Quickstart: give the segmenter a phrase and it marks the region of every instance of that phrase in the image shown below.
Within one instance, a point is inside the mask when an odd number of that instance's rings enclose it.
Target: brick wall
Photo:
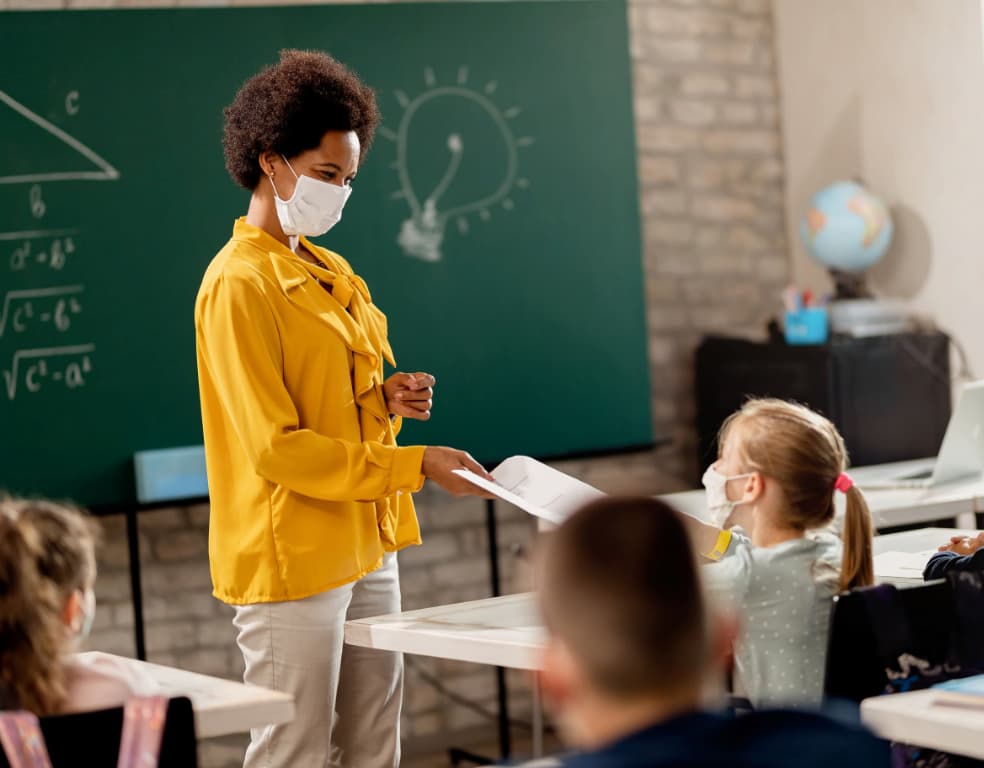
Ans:
[[[562,464],[561,468],[607,491],[654,493],[689,487],[695,472],[691,354],[702,333],[761,333],[762,322],[773,310],[789,270],[783,224],[783,165],[780,150],[772,17],[768,0],[629,0],[644,243],[644,257],[655,434],[671,438],[673,444],[654,453]],[[211,598],[206,556],[207,507],[190,507],[141,514],[140,521],[149,659],[217,675],[239,677],[242,669],[229,609]],[[427,489],[417,498],[426,546],[405,552],[401,561],[405,608],[412,608],[489,596],[483,503],[475,500],[452,500],[437,489]],[[493,726],[474,712],[449,703],[419,679],[418,669],[437,674],[452,690],[492,710],[495,702],[494,675],[489,668],[417,658],[408,671],[404,729],[409,751],[453,741],[464,731],[494,733]],[[106,519],[97,592],[99,607],[90,647],[132,655],[133,651],[126,545],[122,519]],[[530,519],[514,510],[500,509],[500,548],[507,591],[530,588],[527,554],[534,532]],[[157,0],[0,0],[0,9],[248,4]],[[212,741],[202,746],[204,767],[238,764],[247,736]],[[522,718],[530,707],[525,676],[510,675],[514,714]]]

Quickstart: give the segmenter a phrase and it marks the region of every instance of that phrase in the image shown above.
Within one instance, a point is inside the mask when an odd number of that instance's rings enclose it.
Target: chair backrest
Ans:
[[[900,588],[887,584],[853,590],[836,598],[831,615],[824,688],[826,697],[858,702],[870,696],[924,688],[943,680],[979,673],[984,661],[984,641],[978,644],[980,630],[969,622],[975,612],[982,617],[977,623],[984,622],[984,590],[979,580],[972,583],[965,579],[933,582]]]
[[[73,714],[47,716],[40,719],[41,729],[53,768],[66,768],[84,765],[88,768],[117,768],[125,710],[121,707]],[[197,747],[193,713],[190,700],[184,697],[169,699],[162,737],[158,768],[198,768]],[[10,768],[10,761],[0,749],[0,768]]]

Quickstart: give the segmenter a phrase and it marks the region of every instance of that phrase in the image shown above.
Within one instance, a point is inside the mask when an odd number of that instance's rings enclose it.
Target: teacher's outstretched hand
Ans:
[[[491,482],[496,481],[481,465],[477,463],[469,453],[451,448],[429,446],[425,448],[422,464],[423,474],[430,479],[455,496],[476,495],[493,500],[495,496],[479,488],[467,480],[453,473],[457,469],[467,469]]]
[[[422,473],[454,496],[475,495],[491,499],[495,496],[484,491],[454,473],[455,469],[467,469],[492,482],[494,478],[467,452],[451,448],[429,446],[425,448],[422,462]],[[390,376],[384,383],[384,391],[389,412],[397,416],[425,421],[430,419],[436,380],[433,375],[421,372],[411,374],[399,372]]]

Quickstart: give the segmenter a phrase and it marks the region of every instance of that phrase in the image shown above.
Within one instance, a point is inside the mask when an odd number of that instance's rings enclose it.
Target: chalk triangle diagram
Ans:
[[[15,184],[78,180],[117,180],[121,175],[109,162],[74,137],[0,90],[0,133],[4,138],[0,162],[0,184]]]

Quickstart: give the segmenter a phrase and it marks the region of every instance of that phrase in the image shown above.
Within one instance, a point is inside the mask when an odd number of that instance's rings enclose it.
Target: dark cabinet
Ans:
[[[941,333],[910,333],[866,338],[837,337],[823,346],[791,346],[781,342],[760,343],[724,337],[706,337],[696,353],[696,376],[698,463],[701,473],[716,457],[718,431],[725,418],[749,398],[769,396],[801,402],[828,416],[843,434],[852,465],[859,466],[933,456],[938,452],[951,410],[951,385],[948,337]]]

